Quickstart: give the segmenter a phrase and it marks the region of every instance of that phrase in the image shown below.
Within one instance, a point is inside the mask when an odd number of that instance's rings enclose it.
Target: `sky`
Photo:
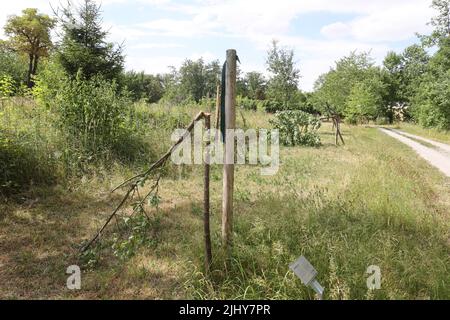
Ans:
[[[333,66],[337,60],[353,51],[369,51],[379,65],[388,51],[400,52],[409,45],[417,42],[416,32],[423,34],[430,33],[430,28],[427,23],[435,13],[430,7],[431,0],[233,0],[96,0],[102,7],[104,27],[109,31],[109,40],[125,45],[126,68],[149,73],[166,73],[169,66],[179,67],[186,58],[195,59],[202,57],[205,61],[224,60],[226,50],[232,48],[237,50],[241,63],[240,67],[244,72],[255,71],[266,73],[266,53],[273,39],[278,40],[281,46],[294,50],[297,66],[301,71],[300,89],[311,92],[315,80]],[[16,0],[2,2],[0,9],[0,26],[4,26],[8,16],[20,13],[22,9],[30,7],[38,8],[43,13],[52,14],[52,7],[56,8],[67,0]],[[0,38],[5,38],[1,27]],[[82,0],[71,0],[76,3]]]

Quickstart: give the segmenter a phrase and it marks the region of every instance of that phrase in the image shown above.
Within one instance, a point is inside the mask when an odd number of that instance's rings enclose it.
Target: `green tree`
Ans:
[[[403,78],[403,74],[402,57],[401,55],[391,51],[386,56],[383,62],[383,66],[385,71],[384,83],[385,81],[387,89],[387,93],[386,102],[391,106],[395,105],[395,103],[404,101],[404,95],[401,89]]]
[[[244,81],[247,93],[247,97],[252,99],[259,100],[264,100],[266,96],[266,90],[267,82],[263,74],[259,72],[254,71],[252,72],[248,72],[245,76]]]
[[[27,66],[26,68],[27,61],[26,57],[22,54],[16,52],[8,46],[8,42],[0,40],[0,76],[9,76],[13,78],[15,85],[16,83],[15,92],[16,92],[19,85],[24,82],[27,76]]]
[[[52,47],[52,43],[50,35],[50,31],[55,25],[55,20],[44,14],[39,14],[37,9],[31,8],[23,9],[21,17],[14,15],[9,18],[4,28],[6,35],[10,38],[9,41],[12,47],[18,52],[26,54],[29,58],[26,84],[31,88],[33,84],[32,77],[36,75],[39,61],[40,58],[48,56],[49,51]]]
[[[221,71],[220,65],[218,61],[214,61],[208,64],[206,64],[202,58],[195,61],[188,59],[184,61],[178,72],[172,72],[172,75],[170,79],[170,84],[177,86],[171,90],[182,96],[182,101],[190,98],[197,102],[199,102],[202,98],[206,97],[208,93],[212,96],[216,93],[216,87],[219,82]]]
[[[0,99],[6,98],[12,96],[14,92],[15,86],[14,79],[9,75],[2,75],[4,76],[0,76]]]
[[[413,107],[412,111],[415,118],[421,124],[426,127],[436,127],[441,129],[450,130],[450,0],[434,0],[431,6],[438,11],[437,16],[431,19],[430,25],[435,27],[431,35],[423,38],[425,45],[436,45],[438,49],[428,62],[425,68],[419,69],[421,74],[420,81],[416,83],[412,92],[412,103]]]
[[[402,55],[402,77],[402,85],[403,97],[409,103],[416,93],[421,84],[423,76],[426,74],[430,58],[428,54],[422,46],[418,45],[412,45],[405,49]]]
[[[75,7],[69,2],[67,6],[60,9],[57,13],[63,32],[63,39],[57,57],[67,74],[73,78],[81,71],[84,78],[89,79],[96,75],[100,75],[107,79],[117,79],[123,70],[124,58],[121,46],[117,46],[112,43],[105,41],[108,33],[102,29],[101,22],[101,7],[92,0],[85,0],[80,6]]]
[[[181,90],[187,98],[189,96],[197,102],[204,96],[205,92],[205,64],[202,58],[196,61],[186,59],[180,68],[179,73]]]
[[[384,98],[386,94],[386,86],[382,79],[381,71],[377,68],[372,68],[367,73],[365,79],[360,82],[355,83],[351,90],[350,94],[347,100],[345,116],[349,122],[353,123],[377,119],[379,117],[384,117],[388,116],[392,121],[392,117],[388,113]]]
[[[422,126],[429,127],[435,127],[446,130],[450,130],[450,39],[440,41],[440,47],[430,61],[427,72],[423,77],[419,87],[417,87],[413,100],[413,112],[415,117]]]
[[[277,41],[274,40],[271,47],[268,52],[266,61],[267,69],[271,76],[268,85],[268,97],[282,104],[284,110],[291,108],[293,103],[295,103],[295,95],[298,90],[298,86],[300,75],[300,71],[295,66],[294,55],[294,51],[279,47]]]
[[[433,0],[431,7],[437,11],[439,14],[432,18],[428,24],[434,28],[433,32],[428,36],[420,36],[425,45],[430,46],[439,45],[441,42],[450,37],[450,0]]]
[[[320,76],[316,82],[314,87],[315,91],[315,101],[319,104],[319,108],[324,106],[327,103],[331,104],[336,111],[343,115],[345,115],[348,99],[355,84],[364,80],[366,77],[368,70],[372,68],[374,64],[369,54],[365,52],[359,54],[355,52],[351,52],[349,56],[343,58],[336,62],[336,66],[327,73]]]
[[[154,103],[160,100],[164,93],[163,80],[160,75],[150,75],[143,72],[138,73],[133,71],[129,71],[124,74],[121,82],[129,91],[132,99],[135,101],[142,99],[149,103]]]

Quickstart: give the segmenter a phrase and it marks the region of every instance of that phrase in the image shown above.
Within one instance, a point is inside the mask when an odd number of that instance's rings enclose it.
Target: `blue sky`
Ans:
[[[268,47],[272,39],[278,39],[281,45],[294,49],[298,65],[302,75],[300,86],[303,90],[311,90],[314,82],[320,74],[329,70],[339,58],[354,50],[370,51],[376,62],[380,63],[388,50],[400,51],[410,44],[417,42],[414,32],[425,33],[429,32],[429,28],[426,24],[434,13],[430,8],[431,0],[279,0],[275,1],[255,0],[105,0],[96,2],[102,3],[104,25],[110,32],[110,40],[125,44],[127,69],[144,70],[150,73],[166,72],[171,65],[178,67],[185,58],[195,59],[202,57],[207,61],[218,59],[222,62],[227,48],[236,48],[240,57],[242,71],[258,71],[265,72],[265,58]],[[17,0],[1,4],[0,24],[4,25],[8,15],[20,13],[21,9],[34,6],[43,12],[51,13],[51,5],[57,7],[59,0]],[[0,38],[4,37],[0,31]]]

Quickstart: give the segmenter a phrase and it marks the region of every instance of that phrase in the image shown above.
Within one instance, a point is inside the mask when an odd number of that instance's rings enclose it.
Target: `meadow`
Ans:
[[[116,185],[147,167],[168,149],[173,129],[187,124],[196,113],[208,105],[189,107],[137,103],[130,110],[128,121],[140,129],[118,146],[117,155],[135,154],[137,158],[118,157],[112,162],[79,168],[80,162],[71,162],[73,155],[66,155],[67,141],[53,124],[55,115],[44,111],[27,98],[3,101],[0,117],[4,161],[18,168],[16,177],[8,177],[21,188],[9,186],[7,190],[15,190],[14,195],[0,198],[0,299],[40,298],[152,299],[314,299],[313,292],[301,284],[287,266],[301,255],[306,256],[319,272],[318,280],[325,288],[324,299],[450,299],[450,181],[407,147],[370,126],[342,126],[346,146],[335,146],[331,125],[326,122],[320,130],[322,145],[318,147],[281,147],[280,171],[274,176],[260,176],[260,167],[247,165],[236,167],[234,241],[230,260],[222,254],[220,233],[222,185],[222,166],[213,165],[211,175],[211,220],[213,247],[213,262],[210,274],[205,273],[203,262],[203,166],[176,166],[169,164],[160,183],[159,200],[156,206],[147,205],[148,219],[130,218],[131,209],[126,210],[102,237],[101,241],[84,254],[80,254],[81,245],[93,236],[123,196],[123,192],[110,193]],[[236,126],[255,128],[269,128],[271,115],[261,111],[241,110]],[[82,268],[82,290],[72,292],[66,288],[66,268],[75,263]],[[381,290],[368,291],[366,270],[371,264],[381,268]],[[128,224],[136,232],[124,241],[116,239]],[[449,134],[439,133],[440,140],[450,142]],[[407,125],[410,132],[420,133],[418,127]]]

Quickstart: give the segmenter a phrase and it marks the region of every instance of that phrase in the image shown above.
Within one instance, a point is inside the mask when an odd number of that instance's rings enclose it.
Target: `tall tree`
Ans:
[[[84,0],[80,6],[76,7],[69,1],[67,6],[60,9],[56,12],[63,30],[63,38],[59,49],[58,58],[63,67],[68,74],[73,77],[80,71],[85,78],[89,79],[96,75],[100,75],[107,79],[116,79],[121,73],[123,69],[124,59],[121,46],[117,46],[111,43],[106,40],[108,33],[102,29],[101,7],[92,0]]]
[[[410,102],[412,97],[416,94],[417,89],[420,87],[423,77],[427,71],[430,58],[428,54],[425,49],[421,46],[416,44],[410,46],[405,49],[402,55],[402,88],[403,96],[407,102]]]
[[[183,94],[185,98],[191,98],[198,102],[209,93],[212,97],[216,91],[216,86],[220,78],[221,69],[218,61],[214,61],[210,63],[206,64],[202,58],[195,60],[188,59],[184,61],[178,72],[178,81],[181,93]]]
[[[129,72],[124,73],[122,77],[121,83],[126,86],[127,90],[129,90],[131,98],[135,101],[142,99],[149,103],[155,103],[161,99],[164,93],[163,82],[162,76],[158,75],[150,75],[143,72],[127,71]]]
[[[432,45],[436,45],[438,49],[430,59],[425,68],[418,68],[422,71],[419,84],[414,86],[413,97],[413,113],[416,119],[425,127],[436,127],[441,129],[450,130],[450,0],[433,0],[432,7],[438,11],[437,16],[431,19],[430,24],[435,28],[429,37],[423,37],[425,44]],[[414,67],[413,71],[418,69]]]
[[[433,0],[431,7],[439,13],[434,17],[431,20],[428,24],[434,28],[433,32],[428,36],[421,36],[424,43],[429,46],[438,45],[442,41],[446,39],[450,38],[450,0]]]
[[[245,76],[244,81],[247,91],[247,96],[252,99],[260,100],[264,100],[265,98],[266,84],[267,82],[263,74],[259,72],[254,71],[252,72],[248,72]]]
[[[27,57],[11,49],[7,42],[0,40],[0,76],[11,76],[13,79],[15,84],[19,85],[23,83],[27,77]]]
[[[332,104],[336,111],[345,116],[347,101],[355,84],[364,80],[368,71],[373,67],[374,63],[369,54],[365,52],[361,53],[351,52],[350,55],[343,58],[336,62],[336,66],[327,73],[319,77],[315,84],[316,100],[322,107],[326,103]]]
[[[48,56],[52,43],[50,33],[56,22],[46,14],[39,14],[37,9],[31,8],[23,10],[21,16],[14,15],[9,18],[4,28],[6,35],[10,37],[9,41],[12,48],[19,52],[26,54],[29,59],[27,77],[27,85],[31,88],[33,84],[32,78],[37,72],[39,58]]]
[[[270,98],[282,103],[285,109],[289,109],[293,101],[298,90],[298,86],[300,75],[300,71],[295,66],[294,55],[294,51],[279,47],[277,41],[274,40],[271,47],[268,52],[266,61],[267,69],[272,76],[269,81],[268,92]]]
[[[386,100],[388,104],[392,106],[398,102],[402,102],[405,100],[404,95],[401,89],[403,77],[402,55],[396,53],[391,51],[386,56],[383,62],[383,66],[385,71],[384,75],[384,81],[387,86],[387,96]]]

